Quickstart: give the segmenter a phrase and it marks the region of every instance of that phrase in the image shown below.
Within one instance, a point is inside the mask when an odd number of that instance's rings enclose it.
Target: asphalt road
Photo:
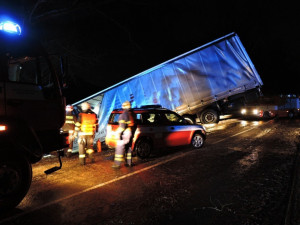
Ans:
[[[226,119],[215,125],[207,126],[208,136],[205,144],[201,150],[195,150],[188,147],[172,149],[164,149],[154,154],[147,160],[134,159],[136,166],[132,168],[123,167],[116,171],[111,168],[113,161],[114,151],[106,149],[96,155],[96,161],[93,165],[88,162],[86,166],[80,166],[76,154],[69,158],[64,157],[62,169],[50,175],[45,175],[43,171],[59,164],[55,157],[47,157],[33,165],[33,181],[28,194],[16,209],[0,215],[0,224],[15,225],[20,224],[24,225],[47,224],[55,225],[64,224],[164,224],[223,224],[237,225],[248,224],[284,224],[289,207],[295,158],[300,140],[300,119],[289,120],[285,119],[262,121],[248,121],[236,119]]]

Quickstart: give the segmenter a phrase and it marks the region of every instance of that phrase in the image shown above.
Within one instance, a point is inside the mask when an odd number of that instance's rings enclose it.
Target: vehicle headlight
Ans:
[[[257,115],[259,111],[258,109],[254,109],[253,112],[253,114]]]
[[[246,114],[247,110],[246,112],[246,109],[242,109],[241,112],[241,114]]]
[[[6,131],[7,129],[6,125],[4,125],[0,124],[0,131]]]

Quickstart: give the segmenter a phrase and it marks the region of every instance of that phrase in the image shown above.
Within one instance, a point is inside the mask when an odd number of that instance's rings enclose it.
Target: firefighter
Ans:
[[[75,131],[75,124],[77,119],[75,115],[73,113],[73,106],[71,105],[67,105],[66,108],[66,116],[65,123],[62,128],[63,133],[64,132],[68,132],[69,134],[68,140],[69,142],[69,146],[66,153],[66,156],[69,157],[71,156],[73,147],[73,143],[75,136],[74,129]]]
[[[135,126],[135,116],[132,110],[130,110],[131,108],[131,104],[129,101],[125,101],[122,105],[123,112],[119,117],[119,121],[118,119],[119,126],[117,130],[117,137],[120,139],[117,141],[117,145],[115,150],[115,154],[114,163],[111,168],[119,169],[121,165],[121,164],[124,160],[124,156],[126,157],[126,161],[125,166],[129,167],[133,166],[132,161],[132,155],[131,142]]]
[[[78,115],[78,119],[75,125],[75,129],[78,134],[79,156],[79,161],[81,165],[85,165],[86,161],[86,155],[90,159],[92,163],[95,161],[94,156],[93,144],[94,140],[95,133],[98,128],[98,120],[96,114],[92,111],[89,103],[85,102],[81,104],[81,106],[82,112]]]

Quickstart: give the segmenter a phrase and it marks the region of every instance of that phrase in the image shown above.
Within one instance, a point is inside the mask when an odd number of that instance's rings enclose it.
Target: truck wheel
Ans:
[[[288,114],[288,116],[290,119],[294,118],[294,112],[293,111],[289,111]]]
[[[26,158],[22,154],[18,153],[7,153],[2,151],[0,159],[0,211],[5,210],[13,209],[15,207],[20,203],[27,193],[31,184],[32,176],[32,169],[31,165]]]
[[[183,117],[187,122],[189,124],[195,124],[195,119],[190,115],[183,115]]]
[[[263,114],[263,118],[265,119],[269,119],[270,117],[270,113],[267,111],[266,110]]]
[[[215,110],[211,109],[206,109],[208,110],[204,110],[201,114],[201,122],[204,124],[214,123],[218,123],[219,121],[219,115]]]
[[[191,143],[192,147],[198,149],[202,147],[204,143],[204,139],[202,135],[198,133],[195,133],[193,136],[192,141],[191,139]]]
[[[141,159],[148,158],[150,155],[152,151],[152,146],[149,140],[145,139],[140,139],[142,140],[139,140],[137,144],[135,149],[137,154]]]

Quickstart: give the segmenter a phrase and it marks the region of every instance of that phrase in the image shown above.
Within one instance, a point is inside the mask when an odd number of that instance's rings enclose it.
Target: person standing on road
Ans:
[[[114,163],[111,168],[119,169],[121,165],[122,161],[124,161],[124,154],[125,152],[126,161],[125,166],[129,167],[133,166],[132,161],[132,155],[131,142],[133,134],[133,130],[135,126],[135,116],[132,110],[131,109],[131,104],[129,101],[125,101],[122,105],[123,112],[119,117],[119,121],[118,119],[119,126],[117,130],[118,135],[119,139],[117,142],[117,145],[115,151]]]
[[[68,132],[69,134],[68,138],[69,144],[69,146],[67,150],[66,155],[68,157],[70,157],[72,153],[74,137],[75,133],[74,134],[76,120],[77,120],[76,116],[73,113],[73,106],[71,105],[67,105],[66,108],[66,115],[65,124],[63,125],[62,130],[64,132]]]
[[[98,128],[98,121],[97,116],[91,109],[91,107],[89,103],[85,102],[81,104],[81,106],[82,112],[79,114],[78,119],[75,125],[75,129],[78,134],[79,154],[79,161],[81,165],[85,165],[86,161],[86,154],[93,164],[94,160],[95,162],[94,155],[93,145],[95,133]]]

